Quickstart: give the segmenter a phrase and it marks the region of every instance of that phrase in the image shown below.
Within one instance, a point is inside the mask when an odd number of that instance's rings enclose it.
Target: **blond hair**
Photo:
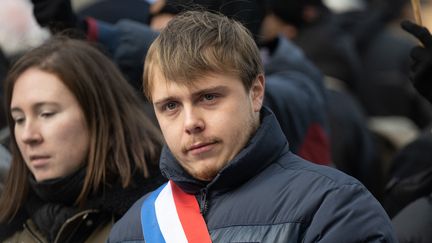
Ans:
[[[240,78],[246,90],[249,90],[253,82],[259,74],[263,73],[263,67],[260,56],[259,50],[249,31],[240,23],[223,15],[204,11],[187,11],[174,17],[162,31],[150,47],[145,60],[143,80],[144,93],[150,101],[151,99],[152,85],[154,81],[154,72],[155,68],[159,69],[165,79],[187,85],[191,85],[201,77],[209,73],[221,73],[234,75]]]

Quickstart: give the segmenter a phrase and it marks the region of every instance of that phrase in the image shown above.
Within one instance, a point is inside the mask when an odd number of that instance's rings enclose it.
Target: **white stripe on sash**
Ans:
[[[171,182],[168,183],[162,190],[158,196],[155,201],[155,208],[157,220],[158,220],[160,229],[164,238],[167,243],[186,243],[188,242],[179,218],[178,215],[171,188]]]

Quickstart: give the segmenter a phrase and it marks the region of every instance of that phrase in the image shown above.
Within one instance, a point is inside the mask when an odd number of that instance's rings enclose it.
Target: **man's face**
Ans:
[[[259,125],[259,112],[261,108],[264,94],[264,77],[259,75],[250,90],[246,91],[240,79],[229,75],[215,74],[210,74],[194,83],[191,87],[180,85],[165,79],[156,67],[153,84],[152,97],[157,118],[167,144],[173,154],[185,170],[195,178],[206,181],[212,180],[216,175],[246,144]]]

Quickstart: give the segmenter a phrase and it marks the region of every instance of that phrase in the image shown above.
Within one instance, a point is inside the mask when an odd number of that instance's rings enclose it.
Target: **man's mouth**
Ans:
[[[217,140],[211,140],[213,141],[197,142],[196,142],[186,147],[184,151],[189,154],[194,155],[199,155],[203,153],[207,152],[213,149],[214,147],[218,142]]]

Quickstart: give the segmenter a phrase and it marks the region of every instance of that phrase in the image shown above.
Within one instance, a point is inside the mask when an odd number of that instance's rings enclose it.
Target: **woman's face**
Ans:
[[[42,181],[62,177],[71,174],[80,168],[85,162],[89,149],[89,133],[83,112],[75,97],[71,92],[59,79],[56,75],[34,68],[30,68],[20,75],[16,81],[13,90],[11,104],[11,115],[15,123],[14,133],[18,147],[25,162],[37,181]]]

